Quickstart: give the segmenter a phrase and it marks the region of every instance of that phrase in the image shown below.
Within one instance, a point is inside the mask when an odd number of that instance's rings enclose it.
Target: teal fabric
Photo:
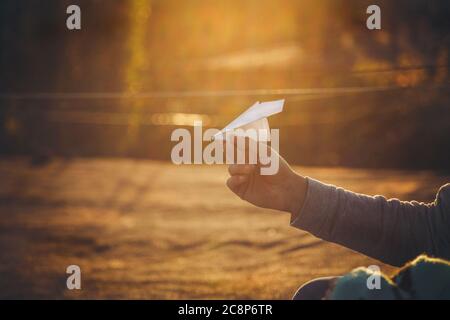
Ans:
[[[444,260],[430,258],[426,256],[421,256],[404,267],[392,278],[380,273],[373,272],[370,268],[358,268],[345,275],[337,281],[328,298],[334,300],[386,300],[409,299],[420,299],[418,300],[433,299],[446,300],[450,299],[450,263]],[[368,282],[374,284],[374,276],[380,276],[380,284],[379,289],[375,288],[369,289]]]

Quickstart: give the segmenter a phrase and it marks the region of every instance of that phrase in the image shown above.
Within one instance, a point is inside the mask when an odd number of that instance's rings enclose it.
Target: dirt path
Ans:
[[[333,244],[328,244],[289,226],[289,216],[268,210],[259,209],[243,202],[225,188],[226,168],[221,166],[176,166],[166,163],[146,161],[100,159],[55,160],[45,166],[31,167],[26,159],[2,159],[0,165],[0,298],[158,298],[162,299],[185,298],[264,298],[289,299],[300,284],[314,277],[341,274],[361,265],[379,264],[384,272],[392,272],[392,268]],[[427,172],[378,171],[314,168],[296,168],[305,174],[361,192],[405,199],[432,200],[438,187],[450,178]],[[72,263],[82,268],[82,291],[67,291],[65,268]]]

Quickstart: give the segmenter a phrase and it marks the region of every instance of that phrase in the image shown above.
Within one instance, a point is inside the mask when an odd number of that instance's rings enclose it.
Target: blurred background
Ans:
[[[271,127],[280,129],[280,153],[305,174],[361,192],[430,201],[441,184],[449,180],[450,146],[450,100],[449,81],[450,37],[450,3],[446,0],[213,0],[20,0],[1,0],[0,11],[0,298],[289,298],[301,283],[317,276],[343,273],[357,266],[378,262],[288,228],[288,218],[243,203],[224,188],[226,169],[220,166],[175,166],[170,163],[171,131],[182,126],[191,130],[195,120],[202,120],[206,127],[221,128],[256,101],[286,98],[285,111],[270,118]],[[82,292],[70,292],[65,287],[65,266],[79,263],[84,273]],[[66,27],[66,7],[72,3],[82,7],[82,31],[69,31]],[[382,30],[370,31],[366,28],[367,6],[377,3],[382,9]]]
[[[299,1],[295,0],[201,1],[93,0],[77,1],[82,10],[82,31],[67,31],[65,24],[65,8],[74,1],[6,1],[0,4],[1,47],[0,56],[0,124],[0,153],[5,154],[84,156],[121,156],[169,160],[171,146],[170,133],[176,126],[192,126],[194,119],[201,119],[207,126],[222,127],[256,100],[287,98],[285,112],[271,120],[272,126],[281,128],[281,153],[294,164],[317,165],[447,169],[450,158],[449,64],[450,30],[450,5],[446,0],[376,1],[382,7],[382,31],[370,31],[365,27],[366,9],[373,1],[357,0]]]

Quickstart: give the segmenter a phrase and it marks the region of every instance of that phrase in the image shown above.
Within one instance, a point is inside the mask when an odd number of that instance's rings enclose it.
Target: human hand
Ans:
[[[261,175],[260,170],[261,164],[231,164],[228,169],[231,176],[227,181],[227,185],[229,189],[241,198],[259,207],[279,210],[297,214],[301,209],[306,193],[307,186],[306,179],[294,172],[285,160],[274,150],[270,146],[264,145],[279,159],[279,171],[273,175]],[[236,142],[232,144],[236,149]]]

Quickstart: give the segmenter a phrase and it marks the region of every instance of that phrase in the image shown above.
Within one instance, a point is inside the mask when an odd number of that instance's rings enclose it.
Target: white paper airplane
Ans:
[[[267,117],[282,112],[285,99],[281,100],[271,101],[262,103],[258,102],[254,104],[214,136],[214,139],[223,140],[226,138],[226,133],[239,128],[244,130],[253,129],[258,133],[258,140],[270,140],[270,129]]]

